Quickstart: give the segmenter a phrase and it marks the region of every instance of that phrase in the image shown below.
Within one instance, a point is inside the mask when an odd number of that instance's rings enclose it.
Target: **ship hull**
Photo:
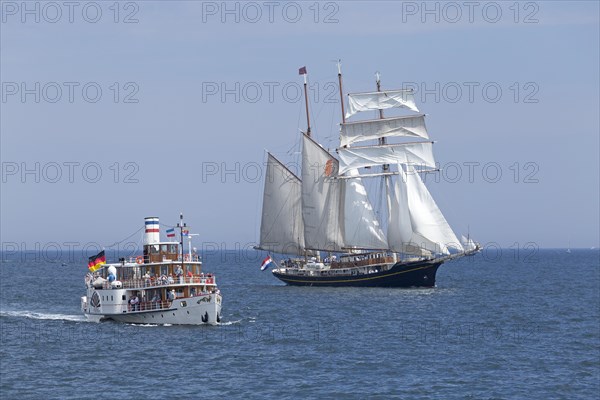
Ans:
[[[211,325],[215,325],[219,323],[221,319],[221,296],[217,294],[212,295],[192,298],[175,299],[170,307],[166,308],[153,310],[133,311],[126,309],[119,313],[115,312],[106,312],[98,308],[94,308],[88,305],[86,297],[82,298],[83,306],[83,311],[89,321],[100,322],[111,320],[124,323],[139,324],[201,325],[206,324]]]
[[[287,273],[282,273],[277,270],[273,270],[273,275],[288,285],[301,286],[364,287],[434,287],[438,268],[444,261],[421,261],[405,263],[396,263],[388,270],[380,272],[358,275],[321,276],[319,271],[314,271],[314,273],[299,275]]]

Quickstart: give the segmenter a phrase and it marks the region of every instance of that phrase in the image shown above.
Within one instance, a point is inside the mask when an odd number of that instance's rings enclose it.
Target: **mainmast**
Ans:
[[[311,134],[310,120],[309,113],[309,104],[308,100],[307,81],[307,71],[306,66],[299,68],[299,74],[304,76],[304,89],[305,105],[306,109],[307,125],[307,131],[306,133],[310,138]]]
[[[337,67],[338,65],[338,74],[339,90],[341,103],[342,123],[345,123],[345,116],[344,101],[343,96],[342,81],[341,64],[341,60],[338,60]]]

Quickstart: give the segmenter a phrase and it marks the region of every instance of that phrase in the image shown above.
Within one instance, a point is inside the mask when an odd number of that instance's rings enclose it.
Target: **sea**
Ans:
[[[169,326],[87,322],[80,310],[80,298],[85,292],[86,259],[68,254],[53,255],[30,252],[3,254],[0,275],[0,399],[165,399],[222,398],[449,399],[598,399],[600,394],[600,254],[598,249],[505,249],[495,249],[444,264],[438,271],[436,288],[422,289],[290,287],[283,284],[268,271],[261,272],[259,266],[265,254],[254,250],[216,251],[204,254],[204,272],[215,272],[223,297],[223,322],[218,326]]]

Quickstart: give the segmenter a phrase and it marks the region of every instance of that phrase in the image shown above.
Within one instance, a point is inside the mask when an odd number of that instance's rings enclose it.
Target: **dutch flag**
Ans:
[[[263,261],[261,265],[261,271],[263,271],[268,268],[273,261],[269,254]]]
[[[174,228],[170,228],[172,229],[167,229],[166,232],[168,238],[176,237],[175,236],[175,232]]]

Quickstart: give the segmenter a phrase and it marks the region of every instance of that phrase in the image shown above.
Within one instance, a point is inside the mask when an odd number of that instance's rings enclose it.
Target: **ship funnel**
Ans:
[[[161,242],[160,240],[159,217],[145,217],[145,226],[144,245],[152,244]]]

